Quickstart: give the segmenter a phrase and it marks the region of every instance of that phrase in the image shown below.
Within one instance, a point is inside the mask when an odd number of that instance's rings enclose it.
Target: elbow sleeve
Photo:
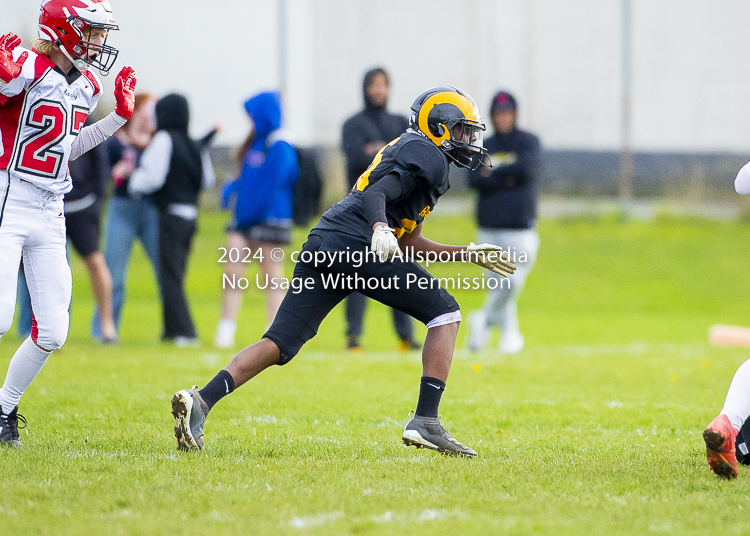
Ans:
[[[370,225],[380,221],[387,222],[386,209],[386,204],[403,196],[404,192],[399,176],[395,174],[389,174],[373,185],[365,189],[362,198],[364,209],[364,214],[366,219]]]
[[[371,226],[380,221],[387,223],[386,208],[387,199],[385,189],[372,187],[365,191],[362,197],[365,218]]]

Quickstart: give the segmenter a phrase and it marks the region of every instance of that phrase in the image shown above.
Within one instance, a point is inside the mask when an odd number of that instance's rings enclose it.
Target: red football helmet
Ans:
[[[104,75],[108,74],[118,55],[117,49],[106,45],[107,31],[118,30],[108,0],[43,0],[40,10],[39,25],[39,38],[55,43],[79,71],[83,72],[90,66],[94,66]],[[88,35],[87,31],[93,29],[106,29],[104,42],[100,45],[87,41]]]

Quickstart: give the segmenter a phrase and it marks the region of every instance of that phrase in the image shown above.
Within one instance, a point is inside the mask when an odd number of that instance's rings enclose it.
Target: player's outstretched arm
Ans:
[[[74,160],[84,153],[103,142],[110,137],[125,124],[132,115],[134,106],[136,80],[134,70],[130,67],[124,67],[118,75],[115,81],[115,90],[116,110],[92,125],[83,128],[71,147],[71,154],[70,159]]]
[[[422,223],[419,223],[411,233],[404,233],[399,240],[399,244],[405,252],[407,247],[410,252],[421,253],[433,252],[439,254],[443,252],[449,252],[452,259],[462,260],[466,250],[466,246],[447,245],[430,240],[422,235]]]
[[[20,74],[22,67],[28,56],[28,52],[23,52],[15,62],[13,59],[13,50],[21,43],[21,39],[13,33],[9,33],[0,38],[0,81],[8,83],[17,78]]]
[[[442,244],[428,239],[422,235],[422,225],[421,223],[410,233],[404,234],[399,242],[402,249],[407,252],[422,253],[433,252],[439,255],[443,252],[448,252],[453,260],[471,262],[506,277],[514,273],[516,268],[514,264],[503,259],[501,246],[486,244],[475,245],[472,241],[469,246],[458,246]]]

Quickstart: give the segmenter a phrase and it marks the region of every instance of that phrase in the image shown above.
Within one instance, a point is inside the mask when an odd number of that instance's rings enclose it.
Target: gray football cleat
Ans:
[[[3,414],[1,406],[0,409],[0,444],[14,448],[22,448],[23,446],[20,440],[18,421],[20,420],[23,424],[20,429],[26,428],[27,422],[24,416],[18,414],[18,406],[15,406],[13,410],[7,415]]]
[[[172,398],[172,414],[175,420],[174,430],[178,445],[178,449],[185,451],[195,450],[202,451],[204,446],[204,425],[209,409],[197,390],[197,385],[191,389],[178,391]]]
[[[418,416],[414,415],[406,425],[402,438],[405,445],[431,449],[449,455],[467,457],[476,457],[477,453],[472,449],[455,440],[450,434],[440,423],[439,418],[431,418]]]

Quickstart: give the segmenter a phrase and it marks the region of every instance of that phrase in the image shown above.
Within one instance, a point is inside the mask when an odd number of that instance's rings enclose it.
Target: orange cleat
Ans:
[[[421,350],[422,346],[417,342],[412,339],[405,339],[400,341],[397,348],[399,352],[416,351]]]
[[[709,466],[717,476],[727,479],[733,479],[737,478],[738,473],[735,449],[735,444],[737,432],[731,424],[728,418],[725,415],[721,414],[714,418],[703,433],[703,437],[706,445],[706,452]]]
[[[354,354],[362,354],[363,350],[360,344],[358,335],[347,335],[347,350]]]

